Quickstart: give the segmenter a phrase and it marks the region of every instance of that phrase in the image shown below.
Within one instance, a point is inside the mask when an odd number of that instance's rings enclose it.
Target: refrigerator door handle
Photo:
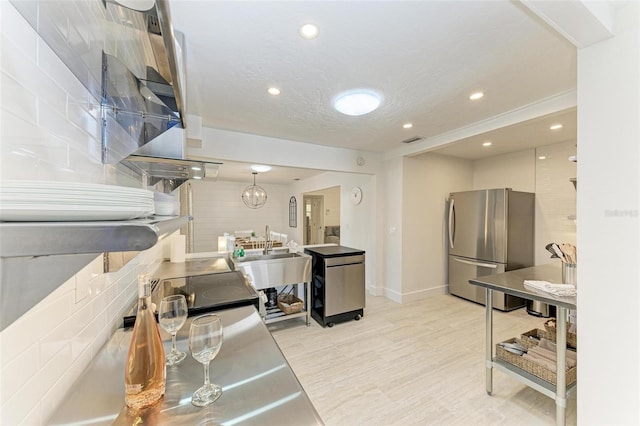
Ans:
[[[450,248],[454,248],[454,243],[453,241],[454,237],[453,233],[454,231],[453,227],[454,221],[453,223],[454,217],[454,199],[452,198],[450,199],[449,210],[448,227]]]
[[[453,259],[458,262],[475,266],[489,268],[493,269],[497,269],[498,265],[494,264],[483,263],[471,261],[455,258]]]

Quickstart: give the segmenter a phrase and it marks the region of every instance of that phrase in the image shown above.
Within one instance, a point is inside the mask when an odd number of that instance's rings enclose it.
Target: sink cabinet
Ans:
[[[283,253],[277,254],[255,255],[232,259],[234,268],[243,272],[257,290],[264,290],[268,288],[294,286],[294,294],[300,294],[299,286],[303,286],[303,294],[304,310],[298,313],[286,314],[278,308],[265,308],[261,313],[266,324],[297,318],[305,317],[306,325],[310,325],[311,310],[310,305],[311,261],[311,256],[303,253]]]

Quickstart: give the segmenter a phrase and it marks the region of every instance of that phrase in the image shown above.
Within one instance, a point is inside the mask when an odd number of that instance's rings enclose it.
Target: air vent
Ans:
[[[411,143],[418,141],[422,139],[423,138],[419,136],[416,136],[409,138],[402,141],[402,143],[408,144]]]

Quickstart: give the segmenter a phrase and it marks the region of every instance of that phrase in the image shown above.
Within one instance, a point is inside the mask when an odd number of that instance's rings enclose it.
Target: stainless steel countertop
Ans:
[[[504,293],[520,297],[525,299],[538,301],[552,305],[564,307],[570,309],[576,309],[576,297],[557,297],[550,294],[524,287],[524,280],[540,280],[555,283],[562,283],[562,271],[560,262],[555,263],[537,266],[515,270],[499,274],[485,276],[476,278],[469,280],[470,284],[492,289],[500,291]]]
[[[164,261],[153,274],[154,278],[164,279],[200,275],[227,272],[232,270],[224,255],[219,257],[212,257],[187,259],[183,262],[175,263],[168,261]]]
[[[188,350],[188,332],[191,318],[178,333],[178,348],[189,355],[179,366],[167,367],[167,384],[165,397],[159,404],[137,414],[124,405],[124,369],[132,329],[125,330],[119,329],[92,362],[46,424],[81,424],[104,425],[112,424],[125,425],[140,424],[231,425],[239,424],[246,425],[323,425],[322,421],[275,342],[254,308],[248,306],[216,312],[223,320],[224,340],[221,350],[210,366],[211,381],[222,386],[224,394],[209,407],[199,408],[191,404],[191,394],[203,384],[203,366],[194,360]],[[161,330],[166,352],[170,350],[170,336]]]

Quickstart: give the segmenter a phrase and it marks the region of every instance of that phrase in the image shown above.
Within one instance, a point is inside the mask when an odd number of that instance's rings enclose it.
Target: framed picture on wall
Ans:
[[[290,200],[289,201],[289,227],[294,228],[298,227],[297,226],[297,201],[295,197],[296,196],[291,196]]]

